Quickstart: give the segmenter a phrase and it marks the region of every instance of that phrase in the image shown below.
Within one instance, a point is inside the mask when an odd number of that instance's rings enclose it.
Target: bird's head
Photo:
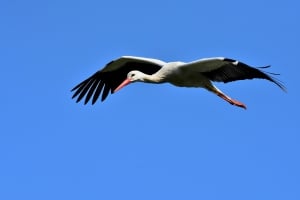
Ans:
[[[134,70],[136,71],[132,71],[127,74],[127,79],[131,80],[130,81],[130,82],[143,81],[143,76],[144,74],[142,72],[138,71]]]
[[[134,82],[139,81],[143,81],[143,76],[144,74],[142,72],[138,71],[131,71],[127,74],[127,78],[113,91],[116,92],[118,91],[127,85]]]

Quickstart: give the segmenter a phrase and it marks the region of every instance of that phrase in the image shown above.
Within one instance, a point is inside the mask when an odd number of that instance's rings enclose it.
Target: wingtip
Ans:
[[[279,80],[275,77],[274,76],[276,76],[281,75],[279,73],[267,72],[263,70],[259,70],[263,73],[265,73],[266,77],[265,79],[266,79],[274,83],[282,90],[287,93],[287,90],[285,86],[282,82],[282,81]],[[263,69],[271,67],[271,65],[266,65],[268,66],[258,67],[259,69]],[[272,74],[273,76],[271,76]]]
[[[271,77],[272,81],[273,82],[283,91],[286,93],[287,93],[287,89],[283,83],[279,80],[274,77]]]
[[[280,88],[281,88],[283,92],[288,93],[287,88],[286,87],[282,85]]]
[[[74,93],[71,98],[73,99],[79,94],[76,93]]]

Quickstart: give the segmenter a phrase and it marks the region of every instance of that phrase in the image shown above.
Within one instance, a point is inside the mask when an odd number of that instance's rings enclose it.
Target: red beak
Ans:
[[[114,93],[118,91],[127,85],[131,83],[130,79],[126,79],[113,91]]]

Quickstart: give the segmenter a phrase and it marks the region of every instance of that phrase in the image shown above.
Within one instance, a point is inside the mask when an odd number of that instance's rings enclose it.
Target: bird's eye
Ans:
[[[131,74],[131,77],[134,77],[135,75],[136,74]]]

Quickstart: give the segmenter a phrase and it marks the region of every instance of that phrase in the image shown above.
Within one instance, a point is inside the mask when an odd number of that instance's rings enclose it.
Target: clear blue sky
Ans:
[[[132,200],[200,199],[211,200],[257,200],[276,199],[300,200],[300,146],[299,91],[300,3],[295,0],[276,1],[270,0],[263,1],[259,0],[243,1],[234,0],[222,1],[211,0],[207,1],[164,1],[160,0],[142,1],[133,0],[85,1],[64,0],[38,1],[3,0],[0,4],[0,49],[1,81],[0,172],[0,199],[53,200],[77,199]],[[95,106],[79,104],[72,100],[70,89],[112,60],[123,55],[152,57],[167,61],[190,61],[205,57],[224,56],[242,61],[254,66],[273,65],[269,70],[281,74],[278,78],[285,83],[289,93],[282,92],[276,85],[264,80],[243,81],[226,84],[218,83],[218,87],[231,96],[243,102],[248,106],[248,111],[235,107],[203,89],[192,89],[178,88],[168,85],[133,84],[112,95],[104,103],[98,102]]]

